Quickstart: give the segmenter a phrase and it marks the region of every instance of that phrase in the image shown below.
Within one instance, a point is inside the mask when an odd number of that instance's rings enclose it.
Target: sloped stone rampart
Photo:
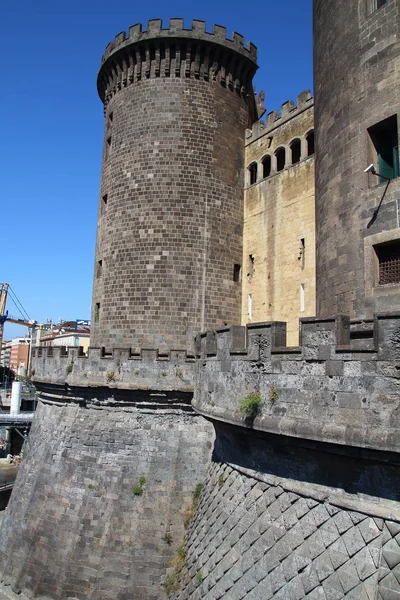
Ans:
[[[388,600],[400,597],[398,565],[400,561],[400,515],[398,503],[391,500],[383,501],[361,492],[351,494],[334,487],[272,475],[266,464],[259,471],[226,461],[230,453],[217,444],[217,454],[209,469],[197,511],[189,529],[185,544],[187,551],[185,574],[181,591],[173,596],[174,600],[266,600],[273,599],[298,600],[304,598],[328,600],[346,598],[369,600],[378,598]],[[315,471],[322,468],[311,451],[309,457]],[[285,461],[283,447],[275,456],[275,461]],[[218,456],[218,450],[222,450],[223,457]],[[382,467],[382,480],[386,470]],[[253,445],[249,437],[248,446]],[[235,441],[240,444],[240,436]]]
[[[213,427],[201,417],[172,406],[167,410],[141,410],[131,407],[99,407],[85,408],[74,403],[58,406],[40,403],[34,420],[22,463],[0,533],[0,581],[4,582],[0,594],[21,594],[29,598],[96,600],[160,600],[163,596],[161,579],[183,534],[184,510],[190,504],[192,492],[197,482],[204,478],[213,442]]]

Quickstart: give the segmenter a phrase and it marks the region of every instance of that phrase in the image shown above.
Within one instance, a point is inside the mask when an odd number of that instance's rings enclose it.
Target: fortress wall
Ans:
[[[400,314],[396,313],[375,315],[372,339],[352,341],[350,320],[342,316],[330,319],[306,318],[300,321],[300,347],[286,348],[286,323],[261,323],[206,333],[197,338],[197,351],[199,359],[196,364],[194,407],[200,413],[218,420],[273,433],[349,446],[372,448],[393,452],[400,452],[400,441],[398,415],[399,407],[398,401],[400,388],[399,365]],[[250,419],[240,413],[240,403],[252,394],[258,401],[258,408]]]
[[[260,436],[226,425],[216,424],[217,436],[214,460],[208,472],[199,505],[185,541],[186,561],[182,576],[181,590],[170,598],[182,600],[223,600],[316,599],[389,599],[398,597],[397,565],[400,561],[400,507],[391,494],[399,485],[397,467],[387,467],[377,456],[362,459],[334,453],[327,445],[308,446],[302,441],[297,443],[280,436]],[[369,494],[389,495],[386,502]],[[367,492],[366,481],[372,484]]]
[[[191,503],[193,488],[204,479],[213,441],[213,427],[201,417],[172,407],[162,410],[139,410],[133,407],[89,408],[75,404],[53,405],[40,403],[37,411],[0,536],[0,550],[1,580],[11,585],[14,592],[21,592],[29,598],[123,600],[135,598],[159,600],[163,593],[159,584],[183,534],[184,510]],[[140,476],[146,479],[142,495],[135,495],[134,490],[139,484]],[[172,536],[170,545],[163,537]]]
[[[307,90],[297,98],[297,107],[292,100],[282,106],[280,116],[275,112],[269,114],[265,126],[260,120],[254,124],[251,131],[247,130],[245,159],[247,179],[244,194],[243,264],[242,271],[242,323],[276,320],[287,321],[288,345],[298,345],[299,317],[315,315],[315,210],[314,187],[314,154],[309,155],[306,136],[313,130],[313,99]],[[278,148],[285,149],[285,168],[278,172],[275,153]],[[291,146],[294,140],[300,141],[301,154],[293,164]],[[257,181],[251,185],[249,179],[249,167],[257,164]],[[270,161],[271,168],[270,172],[264,170],[264,161]],[[251,295],[251,312],[248,304]],[[304,291],[303,302],[300,296]]]

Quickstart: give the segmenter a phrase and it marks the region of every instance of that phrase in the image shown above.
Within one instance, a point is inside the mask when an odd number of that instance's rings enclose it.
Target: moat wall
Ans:
[[[197,512],[189,530],[185,545],[187,552],[181,591],[170,598],[182,600],[216,600],[323,599],[394,599],[399,597],[400,526],[398,462],[389,466],[383,453],[349,455],[344,449],[339,453],[327,444],[311,444],[279,436],[257,434],[227,425],[216,424],[217,436],[214,458],[208,473]]]
[[[213,442],[213,428],[207,421],[194,413],[171,407],[159,410],[131,407],[108,407],[86,408],[77,404],[52,405],[39,404],[20,469],[0,535],[0,553],[1,579],[12,584],[12,589],[29,597],[130,600],[134,598],[157,600],[162,596],[161,579],[184,534],[185,509],[191,504],[193,489],[204,478]],[[141,476],[145,478],[142,495],[136,495]]]

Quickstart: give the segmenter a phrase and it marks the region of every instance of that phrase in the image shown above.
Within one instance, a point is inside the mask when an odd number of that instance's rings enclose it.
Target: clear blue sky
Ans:
[[[205,0],[191,3],[179,1],[143,3],[124,0],[35,0],[2,3],[0,29],[3,59],[0,97],[2,120],[2,142],[0,146],[1,232],[1,259],[0,281],[10,283],[31,318],[42,321],[47,318],[71,320],[90,317],[91,295],[103,129],[103,110],[96,91],[96,76],[104,48],[119,32],[138,22],[145,26],[149,18],[162,18],[166,25],[169,17],[183,17],[187,27],[193,18],[206,20],[208,28],[214,23],[226,26],[229,33],[236,30],[257,45],[259,70],[255,78],[256,90],[265,89],[267,111],[276,110],[288,99],[294,99],[304,89],[312,89],[312,0],[267,0],[252,3],[233,0]],[[6,325],[5,339],[27,333],[24,327]],[[8,308],[10,313],[17,313],[10,301]]]

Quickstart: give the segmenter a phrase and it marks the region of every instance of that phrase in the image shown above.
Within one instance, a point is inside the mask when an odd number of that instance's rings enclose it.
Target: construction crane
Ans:
[[[30,319],[27,313],[8,283],[0,283],[0,351],[2,347],[4,324],[6,322],[12,323],[28,327],[28,328],[33,329],[37,326],[37,322]],[[23,318],[17,318],[9,315],[6,309],[7,297],[9,293],[14,304],[21,314]]]

